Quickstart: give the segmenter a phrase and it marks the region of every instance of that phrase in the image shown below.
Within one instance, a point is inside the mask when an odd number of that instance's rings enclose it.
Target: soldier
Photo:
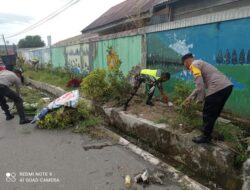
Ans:
[[[131,96],[126,102],[124,106],[124,110],[126,111],[129,104],[129,103],[135,95],[140,87],[142,83],[146,83],[149,85],[148,98],[146,102],[147,105],[153,106],[152,99],[153,96],[155,91],[155,89],[157,86],[159,90],[163,100],[166,103],[168,103],[168,97],[164,94],[162,83],[166,81],[170,80],[170,73],[166,72],[161,72],[161,70],[160,69],[156,70],[144,69],[140,71],[140,74],[136,75],[135,78],[135,82],[134,89],[131,95]]]

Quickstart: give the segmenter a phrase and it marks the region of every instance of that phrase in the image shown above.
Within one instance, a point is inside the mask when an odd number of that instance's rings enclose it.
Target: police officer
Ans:
[[[211,141],[211,136],[215,123],[221,112],[226,102],[230,96],[233,89],[233,85],[229,79],[212,65],[201,60],[195,60],[192,54],[190,53],[182,56],[182,61],[186,68],[191,71],[195,79],[196,88],[188,98],[184,101],[184,105],[187,105],[193,100],[197,102],[204,102],[203,113],[203,129],[202,127],[203,135],[193,138],[193,142],[198,143],[207,143]]]
[[[146,103],[148,105],[153,106],[152,99],[153,96],[155,91],[155,89],[157,86],[159,90],[163,100],[166,103],[168,103],[168,98],[165,94],[163,90],[163,86],[162,83],[166,81],[170,80],[170,73],[166,72],[161,72],[161,70],[160,69],[156,70],[146,69],[144,69],[140,71],[140,74],[136,75],[135,78],[134,90],[133,91],[130,98],[127,100],[124,106],[124,110],[126,111],[129,104],[129,103],[135,95],[143,82],[149,85],[148,97]]]
[[[6,70],[1,70],[0,73],[0,105],[3,111],[5,112],[6,118],[7,121],[12,119],[15,117],[10,113],[9,108],[9,107],[6,101],[6,97],[10,99],[14,102],[18,112],[20,119],[20,124],[26,124],[31,122],[31,120],[27,119],[25,116],[24,112],[23,101],[21,97],[19,96],[20,92],[21,80],[22,76],[22,72],[18,70],[14,70],[14,72],[13,72]],[[15,92],[8,87],[15,85],[16,89],[16,92]]]

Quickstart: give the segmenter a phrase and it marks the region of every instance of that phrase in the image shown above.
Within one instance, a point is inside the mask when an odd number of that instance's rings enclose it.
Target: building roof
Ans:
[[[138,15],[138,13],[142,13],[141,14],[149,12],[152,7],[161,0],[127,0],[111,8],[105,13],[92,23],[81,31],[83,32],[87,32],[89,31],[97,28],[103,26],[120,21],[134,15]]]
[[[72,37],[58,42],[52,45],[55,46],[66,46],[67,45],[80,43],[81,39],[82,39],[83,35],[79,35]]]
[[[96,37],[96,35],[90,34],[82,34],[80,35],[79,35],[72,37],[66,39],[58,42],[54,44],[53,43],[53,47],[58,47],[72,45],[80,44],[83,41],[87,39],[90,39]]]
[[[114,6],[111,8],[97,19],[81,31],[83,33],[88,32],[92,30],[98,29],[98,28],[112,24],[115,24],[127,19],[127,18],[140,14],[150,13],[150,10],[154,8],[155,6],[165,4],[171,4],[176,2],[180,0],[125,0],[125,1],[119,4]]]

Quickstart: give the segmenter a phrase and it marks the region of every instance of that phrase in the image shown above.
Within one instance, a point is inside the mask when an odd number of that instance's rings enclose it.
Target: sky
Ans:
[[[12,38],[8,38],[8,36],[15,34],[23,30],[57,10],[73,0],[0,0],[0,35],[4,34],[6,38],[7,43],[12,44],[14,43],[17,44],[19,40],[23,38],[27,35],[38,35],[42,36],[42,38],[47,44],[47,36],[51,34],[52,40],[52,44],[70,37],[81,34],[80,31],[100,16],[110,8],[125,0],[81,0],[77,3],[56,17],[35,29],[26,33],[16,36]],[[0,37],[0,44],[3,44],[3,41]]]

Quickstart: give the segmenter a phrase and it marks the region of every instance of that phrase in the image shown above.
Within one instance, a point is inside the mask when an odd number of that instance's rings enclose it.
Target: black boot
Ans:
[[[25,118],[24,119],[20,119],[20,120],[19,124],[22,125],[31,123],[32,120]]]
[[[14,117],[14,115],[10,114],[6,114],[6,121],[9,121],[13,119]]]
[[[127,111],[128,105],[129,104],[124,104],[123,111]]]
[[[153,102],[152,101],[148,101],[147,100],[146,105],[153,106],[154,106]]]
[[[194,137],[192,140],[193,142],[199,144],[206,143],[210,143],[211,141],[211,136],[201,135],[202,136]]]

